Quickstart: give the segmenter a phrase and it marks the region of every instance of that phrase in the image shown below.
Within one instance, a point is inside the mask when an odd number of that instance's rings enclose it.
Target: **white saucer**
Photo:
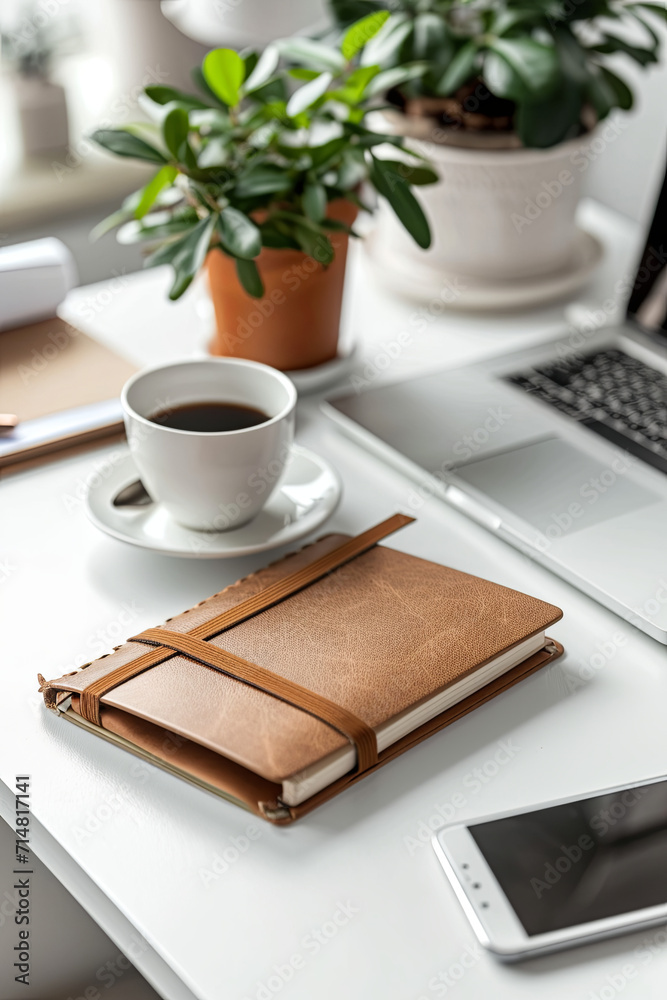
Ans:
[[[352,371],[357,361],[358,347],[356,343],[348,344],[341,343],[336,357],[332,360],[312,368],[285,372],[294,383],[298,393],[301,396],[330,388]]]
[[[420,301],[438,297],[449,280],[457,291],[457,296],[447,303],[449,308],[457,310],[510,310],[534,307],[569,295],[585,284],[602,260],[604,248],[596,237],[584,230],[579,229],[570,259],[565,267],[550,274],[521,279],[496,281],[455,274],[432,266],[425,259],[418,268],[410,268],[410,261],[400,259],[400,270],[379,243],[371,237],[368,242],[368,254],[382,281],[400,294]]]
[[[97,477],[86,496],[86,508],[89,518],[100,530],[122,541],[166,555],[195,558],[229,558],[266,550],[296,541],[319,527],[336,510],[343,489],[338,474],[324,459],[304,447],[293,446],[283,478],[266,505],[250,523],[230,531],[211,533],[188,529],[174,522],[159,503],[143,507],[113,507],[113,500],[117,493],[138,478],[137,470],[129,453],[118,463],[107,478]]]

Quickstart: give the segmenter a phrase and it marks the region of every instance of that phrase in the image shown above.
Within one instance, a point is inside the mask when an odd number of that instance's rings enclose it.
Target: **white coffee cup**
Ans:
[[[172,518],[186,527],[207,531],[232,530],[252,520],[266,503],[282,475],[293,439],[297,393],[291,380],[281,372],[265,365],[241,359],[210,358],[161,365],[141,371],[129,379],[122,390],[121,399],[130,451],[142,481],[152,499],[162,504]],[[227,402],[252,407],[266,414],[267,421],[238,430],[211,432],[180,430],[151,421],[151,417],[175,407],[198,402]]]

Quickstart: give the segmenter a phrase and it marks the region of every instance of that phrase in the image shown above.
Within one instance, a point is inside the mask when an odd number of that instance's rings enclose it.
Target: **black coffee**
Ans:
[[[268,415],[258,409],[240,404],[213,401],[209,402],[196,402],[183,404],[159,411],[150,417],[151,421],[166,427],[180,430],[209,433],[225,431],[233,431],[258,425],[270,419]]]

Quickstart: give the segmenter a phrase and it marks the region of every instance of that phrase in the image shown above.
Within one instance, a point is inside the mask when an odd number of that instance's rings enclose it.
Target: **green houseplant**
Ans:
[[[378,127],[423,142],[418,148],[428,155],[446,182],[430,188],[422,198],[434,228],[434,248],[426,257],[426,270],[469,277],[471,283],[516,280],[554,273],[574,262],[583,237],[575,230],[574,215],[579,196],[579,182],[590,161],[614,141],[623,124],[615,117],[602,124],[616,108],[627,112],[633,105],[632,89],[622,77],[623,59],[647,68],[659,60],[661,47],[656,18],[666,18],[664,4],[615,0],[395,0],[390,4],[368,0],[330,0],[341,25],[351,16],[391,7],[392,13],[360,57],[382,66],[390,109]],[[381,246],[396,245],[396,256],[409,252],[386,219],[381,219]],[[408,283],[425,264],[412,259],[415,268],[404,271]]]
[[[622,55],[644,67],[659,61],[660,40],[651,22],[652,15],[667,19],[667,9],[658,3],[621,0],[428,0],[395,0],[390,4],[361,1],[356,7],[378,10],[390,7],[393,12],[362,54],[362,63],[378,63],[385,69],[397,69],[395,85],[387,73],[394,101],[409,112],[439,117],[442,123],[462,128],[514,130],[523,146],[543,148],[576,136],[591,126],[591,114],[601,121],[615,108],[630,109],[634,99],[629,85],[608,65],[610,56]],[[348,15],[350,5],[343,0],[331,0],[341,20]],[[638,28],[644,39],[633,44],[624,36],[632,27]],[[468,100],[476,88],[475,101]]]
[[[147,86],[146,95],[161,119],[156,123],[95,132],[92,139],[114,154],[147,160],[157,167],[152,180],[98,227],[97,235],[121,224],[120,239],[145,241],[150,250],[147,265],[170,264],[175,274],[169,297],[179,298],[206,261],[219,331],[213,351],[250,357],[287,369],[308,367],[335,357],[347,243],[365,184],[370,184],[390,205],[415,242],[424,249],[430,245],[430,227],[411,187],[438,179],[419,154],[408,155],[408,164],[375,156],[376,147],[386,141],[402,148],[402,136],[380,136],[365,125],[365,111],[374,94],[379,67],[354,65],[359,52],[388,17],[383,11],[349,27],[337,48],[299,37],[269,46],[260,56],[220,48],[209,53],[195,77],[200,93],[196,96],[160,86]]]

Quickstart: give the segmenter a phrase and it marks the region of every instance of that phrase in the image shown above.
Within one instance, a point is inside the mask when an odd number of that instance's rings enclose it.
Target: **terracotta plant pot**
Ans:
[[[218,249],[210,250],[207,260],[207,270],[217,329],[209,349],[213,355],[246,358],[286,371],[310,368],[333,359],[337,352],[345,269],[349,237],[345,232],[331,231],[330,236],[335,252],[335,258],[326,269],[313,258],[300,251],[264,248],[256,261],[265,287],[265,295],[260,300],[249,296],[239,283],[234,260]],[[329,218],[352,225],[357,213],[356,207],[350,202],[340,200],[329,205]]]

